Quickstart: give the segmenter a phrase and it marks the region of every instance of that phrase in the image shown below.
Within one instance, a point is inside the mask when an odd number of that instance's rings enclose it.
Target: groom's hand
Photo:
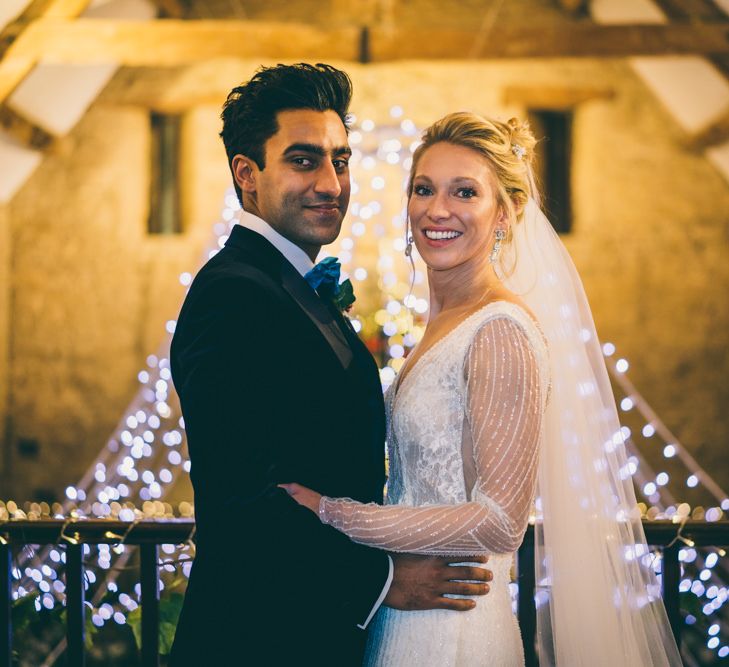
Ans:
[[[408,554],[391,554],[394,565],[393,581],[383,603],[392,608],[404,610],[446,609],[460,611],[465,611],[475,608],[476,600],[444,597],[445,594],[474,596],[485,595],[489,590],[488,581],[493,580],[491,571],[477,566],[451,565],[464,562],[487,563],[488,556],[448,557],[422,556]]]

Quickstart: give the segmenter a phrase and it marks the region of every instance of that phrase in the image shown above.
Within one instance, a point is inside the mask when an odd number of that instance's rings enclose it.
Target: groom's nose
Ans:
[[[325,159],[317,171],[314,189],[315,193],[326,195],[333,198],[339,196],[343,190],[339,179],[339,175],[336,170],[333,164]]]

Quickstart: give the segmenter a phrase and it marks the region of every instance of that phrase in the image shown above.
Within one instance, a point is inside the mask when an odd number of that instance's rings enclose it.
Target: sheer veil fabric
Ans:
[[[613,394],[587,299],[575,267],[564,246],[536,202],[530,198],[521,222],[512,227],[512,242],[505,247],[499,271],[505,285],[524,300],[538,318],[549,345],[552,385],[544,419],[544,437],[538,470],[536,537],[537,625],[540,665],[587,665],[611,667],[680,666],[682,662],[670,628],[640,520]]]

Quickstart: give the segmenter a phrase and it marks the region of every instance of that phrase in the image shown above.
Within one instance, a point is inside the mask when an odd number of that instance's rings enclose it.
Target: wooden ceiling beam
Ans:
[[[2,103],[36,64],[38,58],[12,55],[13,50],[17,50],[18,42],[22,45],[26,31],[30,28],[45,20],[61,20],[73,18],[82,13],[89,3],[89,0],[34,0],[25,10],[0,33],[0,103]]]
[[[710,62],[729,80],[729,55],[724,55],[713,55],[709,57]]]
[[[729,53],[729,25],[603,25],[580,22],[552,27],[530,27],[510,28],[506,26],[494,32],[476,53],[471,52],[476,36],[475,32],[448,30],[403,29],[387,33],[372,28],[370,41],[372,61],[408,59],[446,59],[476,57],[482,59],[521,58],[558,58],[652,56],[687,54]]]
[[[186,17],[187,11],[181,0],[152,0],[153,4],[157,7],[163,17],[177,19],[182,19]]]
[[[98,19],[79,19],[73,21],[39,20],[29,27],[8,55],[15,57],[30,57],[56,64],[85,64],[111,62],[128,66],[171,66],[222,57],[257,58],[292,58],[357,60],[360,29],[353,27],[322,29],[306,24],[229,20],[177,20],[133,21]]]
[[[10,46],[0,64],[0,103],[4,100],[36,62],[63,64],[93,64],[112,62],[119,65],[168,67],[223,57],[290,60],[294,59],[356,61],[361,57],[361,31],[354,27],[322,29],[302,24],[247,21],[196,21],[162,20],[144,22],[98,19],[43,19],[31,23]],[[603,26],[585,23],[576,23],[552,28],[536,27],[504,28],[494,33],[475,54],[480,59],[525,58],[619,57],[645,55],[700,54],[718,56],[729,54],[729,26],[700,24]],[[385,29],[373,26],[368,29],[368,55],[371,63],[410,59],[471,59],[478,35],[476,31],[398,27]]]
[[[718,118],[703,130],[692,135],[688,141],[688,147],[696,151],[701,151],[721,144],[729,141],[729,110],[724,115]]]
[[[353,27],[322,29],[303,24],[269,22],[200,20],[196,21],[161,20],[144,22],[94,19],[62,20],[43,19],[32,24],[14,44],[8,57],[41,59],[48,63],[85,64],[111,61],[127,66],[171,66],[219,57],[268,58],[325,58],[340,60],[357,60],[360,31]],[[514,28],[506,26],[494,33],[478,52],[478,58],[617,57],[647,55],[708,54],[729,54],[729,25],[627,25],[607,26],[584,23],[575,23],[550,28],[529,26]],[[388,29],[371,26],[369,30],[372,61],[430,58],[468,58],[478,31],[400,27]]]
[[[675,22],[726,22],[728,18],[725,12],[711,0],[653,0],[669,20]]]
[[[242,21],[198,21],[160,20],[144,22],[100,19],[82,19],[72,20],[40,19],[30,24],[8,49],[0,64],[0,104],[38,61],[53,64],[88,64],[111,63],[130,66],[173,66],[222,57],[254,58],[259,59],[358,60],[359,29],[354,27],[324,30],[301,24]]]
[[[0,127],[26,147],[38,150],[45,150],[51,147],[57,139],[52,134],[29,120],[7,105],[0,105]]]
[[[558,0],[558,5],[564,10],[570,14],[574,15],[579,13],[583,13],[587,8],[587,0]]]
[[[88,4],[90,0],[35,0],[0,32],[0,59],[16,39],[35,21],[43,18],[62,19],[72,18],[81,14]]]
[[[531,109],[569,109],[586,102],[601,99],[612,99],[615,94],[612,89],[604,87],[574,87],[552,86],[508,86],[504,89],[503,100],[506,105],[514,105],[521,106]]]

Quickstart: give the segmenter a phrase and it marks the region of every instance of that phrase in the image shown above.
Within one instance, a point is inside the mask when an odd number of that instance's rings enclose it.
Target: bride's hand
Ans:
[[[283,489],[298,503],[306,507],[318,515],[320,502],[322,495],[312,490],[297,483],[289,483],[287,484],[279,484],[278,486]]]

